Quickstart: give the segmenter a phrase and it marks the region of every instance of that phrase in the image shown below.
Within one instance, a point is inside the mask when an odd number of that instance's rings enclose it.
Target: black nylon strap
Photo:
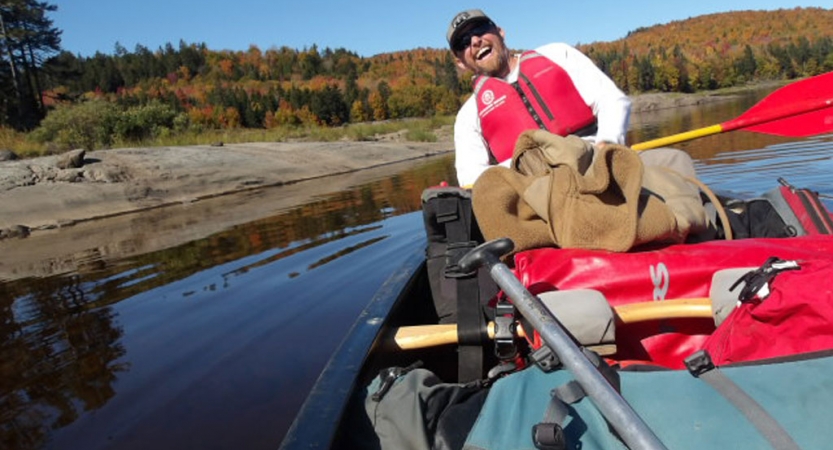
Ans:
[[[485,320],[480,310],[478,279],[476,275],[466,278],[457,280],[458,294],[458,337],[459,341],[458,358],[458,381],[463,383],[480,379],[483,377],[484,358],[483,351],[482,331],[485,327]]]
[[[437,209],[437,222],[444,225],[446,232],[447,242],[451,243],[464,242],[469,241],[470,229],[470,211],[465,211],[459,197],[441,197],[438,202]]]
[[[713,364],[709,354],[704,349],[686,358],[685,363],[688,369],[694,376],[703,380],[713,388],[741,412],[766,439],[775,450],[798,450],[799,447],[786,430],[753,398],[744,391]]]
[[[511,83],[511,85],[516,91],[519,95],[529,114],[534,120],[540,129],[546,130],[547,128],[545,124],[532,105],[518,82]]]
[[[549,120],[553,120],[553,115],[546,104],[538,91],[526,75],[521,72],[519,75],[519,81],[522,80],[535,98],[539,106],[543,111]],[[525,96],[521,90],[517,89],[521,96],[525,98]]]
[[[483,378],[484,356],[483,358],[484,331],[487,326],[480,306],[479,287],[477,273],[465,274],[454,271],[460,258],[477,245],[471,240],[472,214],[470,205],[457,196],[440,197],[437,212],[438,223],[444,224],[448,243],[446,258],[446,270],[444,275],[455,280],[457,293],[458,349],[458,381],[463,383]]]

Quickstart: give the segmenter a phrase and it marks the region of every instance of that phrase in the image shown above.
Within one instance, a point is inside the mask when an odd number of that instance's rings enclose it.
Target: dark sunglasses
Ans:
[[[485,22],[473,27],[465,32],[457,39],[455,41],[452,47],[455,52],[460,52],[465,50],[471,45],[471,41],[474,36],[481,36],[494,30],[494,25],[490,22]]]

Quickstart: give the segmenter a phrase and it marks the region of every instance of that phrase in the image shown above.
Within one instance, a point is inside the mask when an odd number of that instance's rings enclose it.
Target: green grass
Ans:
[[[0,149],[5,150],[9,150],[15,153],[19,156],[23,158],[35,157],[44,155],[49,152],[49,147],[43,144],[37,143],[28,139],[26,134],[12,130],[0,127]]]

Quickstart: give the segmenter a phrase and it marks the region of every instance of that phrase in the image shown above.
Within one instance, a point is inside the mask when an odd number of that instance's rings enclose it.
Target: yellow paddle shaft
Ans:
[[[690,298],[686,299],[672,299],[660,301],[634,303],[615,306],[614,310],[621,324],[627,324],[654,320],[686,318],[709,318],[713,315],[710,298]]]
[[[640,143],[635,144],[631,146],[632,149],[638,151],[668,146],[676,143],[683,142],[723,132],[725,128],[720,124],[694,130]]]

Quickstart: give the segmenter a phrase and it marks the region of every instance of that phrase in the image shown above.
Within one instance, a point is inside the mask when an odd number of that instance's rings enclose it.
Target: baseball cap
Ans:
[[[489,17],[480,9],[471,9],[458,13],[452,20],[447,31],[447,39],[449,46],[453,48],[453,43],[457,36],[457,31],[463,29],[465,25],[476,22],[488,22],[493,23]]]

